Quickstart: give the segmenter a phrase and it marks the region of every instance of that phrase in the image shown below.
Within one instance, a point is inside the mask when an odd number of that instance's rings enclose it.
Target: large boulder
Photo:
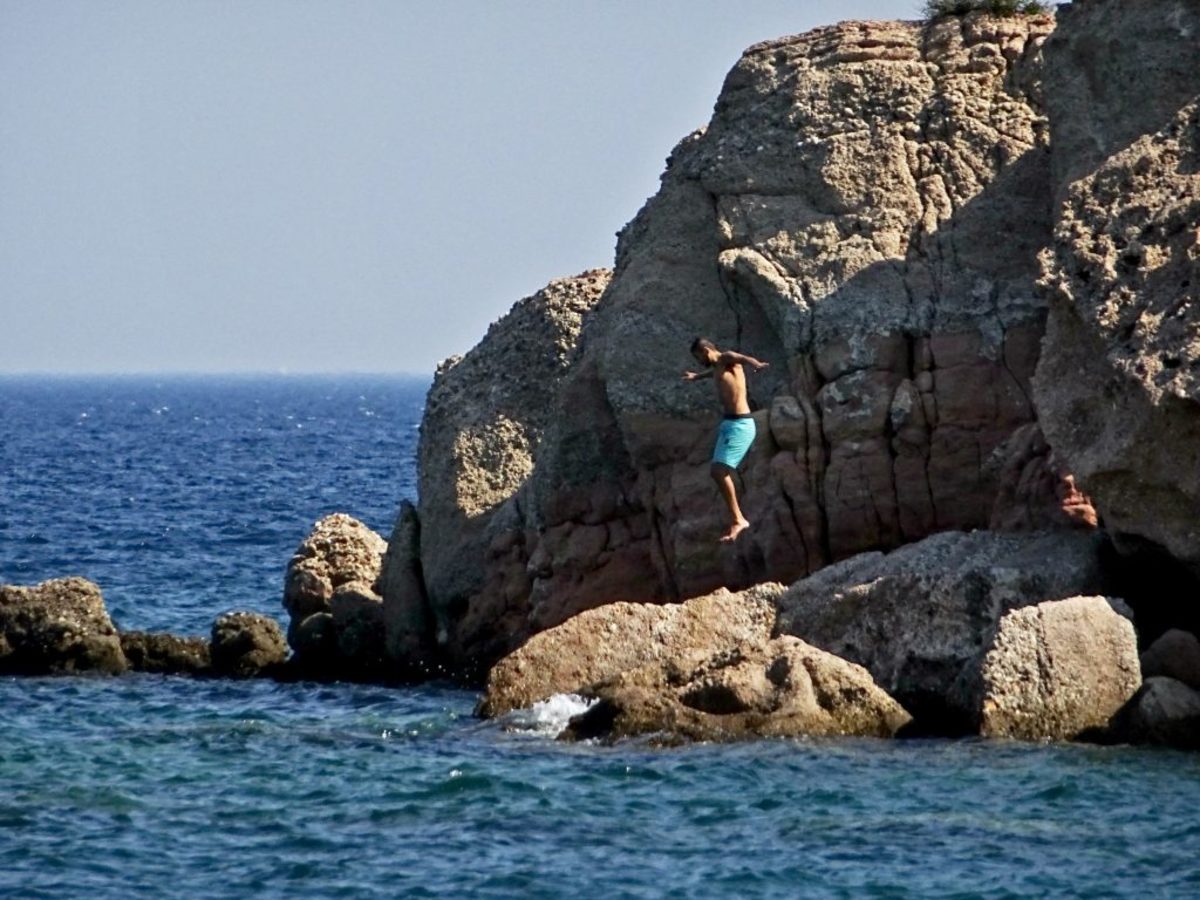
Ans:
[[[650,666],[682,668],[695,667],[701,660],[730,652],[736,647],[765,645],[775,624],[774,600],[783,593],[783,585],[764,584],[736,594],[723,589],[680,604],[641,604],[617,602],[584,612],[551,629],[538,634],[493,667],[488,676],[486,692],[477,713],[491,718],[547,699],[555,694],[577,693],[591,685],[610,680],[627,671]]]
[[[386,658],[383,601],[378,592],[387,542],[363,523],[339,512],[319,520],[298,547],[287,568],[283,603],[290,616],[287,640],[296,654],[296,664],[308,677],[318,679],[344,678],[368,680],[386,679],[392,670]]]
[[[51,580],[32,586],[0,585],[0,674],[40,675],[85,672],[120,674],[128,668],[119,635],[110,618],[99,586],[78,576]]]
[[[1200,231],[1200,65],[1200,4],[1149,0],[1094,0],[1065,7],[1059,29],[1046,49],[1046,95],[1053,133],[1056,196],[1061,200],[1051,248],[1044,256],[1044,283],[1051,312],[1034,390],[1046,437],[1093,500],[1107,528],[1127,547],[1150,541],[1200,573]]]
[[[972,699],[979,716],[979,728],[982,736],[1037,740],[1068,740],[1090,732],[1104,731],[1141,685],[1136,638],[1128,608],[1121,602],[1098,596],[1077,596],[1010,611],[1002,617],[992,641],[981,662]]]
[[[421,563],[437,626],[455,663],[488,665],[530,636],[602,603],[671,601],[772,580],[788,582],[859,551],[892,548],[939,530],[986,526],[993,504],[993,485],[982,464],[1013,430],[1033,420],[1030,386],[1043,329],[1045,305],[1035,290],[1037,253],[1050,231],[1048,134],[1039,75],[1040,45],[1054,24],[1051,16],[997,18],[975,14],[932,23],[847,23],[753,46],[729,73],[709,125],[675,147],[658,191],[619,236],[613,280],[586,321],[575,355],[556,356],[553,342],[531,343],[520,367],[496,377],[523,312],[515,310],[467,357],[440,370],[421,435]],[[718,545],[722,507],[706,470],[717,416],[711,393],[679,379],[696,334],[772,363],[749,384],[760,436],[739,477],[744,509],[754,524],[734,545]],[[545,360],[554,378],[546,378],[528,359]]]
[[[875,684],[866,670],[789,636],[759,644],[743,645],[730,652],[720,653],[681,669],[676,661],[657,662],[623,673],[586,691],[596,701],[586,712],[572,720],[564,737],[616,739],[654,734],[656,740],[690,740],[723,741],[749,738],[845,735],[892,737],[911,720],[905,710]]]
[[[1102,593],[1105,583],[1100,562],[1100,536],[1079,530],[1006,534],[979,531],[942,533],[887,554],[863,554],[833,565],[793,585],[779,600],[778,633],[794,635],[814,645],[867,668],[877,683],[915,716],[917,729],[950,733],[973,733],[977,717],[972,703],[961,694],[959,685],[979,665],[981,652],[991,643],[1002,616],[1011,610],[1072,596]]]
[[[481,657],[488,665],[528,634],[523,607],[529,591],[525,535],[528,524],[518,496],[530,475],[553,412],[555,392],[572,359],[583,321],[609,284],[610,272],[595,270],[555,281],[514,305],[508,313],[492,325],[477,347],[462,357],[451,358],[440,365],[426,401],[419,446],[419,561],[434,632],[439,643],[462,670]],[[407,644],[410,627],[392,627],[392,643]]]

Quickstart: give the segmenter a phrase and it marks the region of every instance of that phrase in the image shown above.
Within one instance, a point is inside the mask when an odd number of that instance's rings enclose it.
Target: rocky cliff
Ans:
[[[966,15],[926,23],[850,22],[750,47],[729,73],[708,125],[683,139],[669,157],[660,189],[619,235],[613,270],[558,282],[518,305],[466,357],[443,364],[432,390],[421,437],[421,502],[389,552],[397,586],[384,601],[413,621],[434,620],[431,654],[473,678],[531,636],[596,606],[617,602],[666,602],[773,581],[787,584],[857,553],[889,550],[943,531],[1000,528],[1108,527],[1122,543],[1145,539],[1191,565],[1200,559],[1195,372],[1196,117],[1198,4],[1079,0],[1055,17]],[[754,526],[731,545],[717,544],[722,510],[706,470],[718,409],[708,389],[680,379],[696,334],[772,363],[750,377],[750,398],[761,436],[737,476],[743,507]]]

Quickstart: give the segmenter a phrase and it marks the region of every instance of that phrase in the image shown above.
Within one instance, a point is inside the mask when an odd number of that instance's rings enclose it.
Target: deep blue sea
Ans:
[[[440,685],[417,688],[200,681],[136,675],[120,678],[0,679],[0,897],[957,897],[1187,897],[1200,895],[1200,756],[1160,750],[956,741],[810,740],[663,749],[558,744],[549,735],[571,705],[565,698],[504,725],[473,720],[474,693]],[[315,520],[331,511],[348,511],[387,536],[400,499],[415,498],[415,447],[426,382],[402,378],[25,378],[0,378],[0,582],[28,583],[78,573],[99,582],[118,627],[205,634],[216,614],[238,607],[283,616],[280,599],[286,560]]]

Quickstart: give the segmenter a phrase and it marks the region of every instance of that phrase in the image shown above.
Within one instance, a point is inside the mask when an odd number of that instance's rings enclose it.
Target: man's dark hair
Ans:
[[[703,337],[696,337],[692,343],[690,349],[692,354],[693,354],[702,349],[716,349],[715,343],[708,339]]]

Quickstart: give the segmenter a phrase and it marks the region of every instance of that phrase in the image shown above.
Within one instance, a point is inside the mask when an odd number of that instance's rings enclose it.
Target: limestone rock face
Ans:
[[[1051,246],[1042,259],[1051,312],[1034,391],[1046,438],[1078,478],[1112,534],[1153,542],[1200,573],[1200,229],[1200,65],[1200,5],[1184,2],[1095,0],[1066,7],[1058,32],[1046,52],[1047,101],[1052,120],[1057,194],[1062,200]]]
[[[764,584],[736,594],[723,589],[681,604],[639,604],[618,602],[586,611],[549,630],[541,632],[492,668],[478,713],[488,718],[526,707],[560,693],[577,693],[589,686],[647,666],[684,668],[695,666],[703,659],[728,653],[739,646],[766,644],[776,620],[773,600],[785,590],[779,584]]]
[[[1089,730],[1104,729],[1141,686],[1136,640],[1128,608],[1121,602],[1095,596],[1078,596],[1014,610],[1004,615],[980,666],[978,701],[981,735],[1029,740],[1069,740]]]
[[[985,460],[1012,431],[1034,419],[1030,390],[1046,310],[1036,290],[1037,252],[1050,230],[1048,133],[1037,67],[1052,18],[968,16],[932,23],[847,23],[751,47],[729,73],[709,125],[680,142],[669,159],[661,188],[620,234],[612,282],[586,323],[570,367],[537,380],[537,395],[500,383],[481,349],[510,339],[491,333],[475,354],[442,370],[431,394],[422,445],[421,558],[430,600],[453,658],[488,664],[530,635],[610,601],[661,602],[774,580],[788,582],[859,551],[891,548],[939,530],[984,526],[994,503]],[[723,512],[706,469],[718,415],[711,387],[681,381],[696,334],[766,360],[772,367],[749,378],[760,436],[738,476],[743,508],[755,526],[732,546],[717,546]],[[545,412],[536,454],[525,416]]]
[[[288,642],[296,652],[296,664],[311,678],[385,679],[392,669],[386,658],[383,601],[377,592],[387,543],[363,523],[341,512],[321,519],[300,545],[289,563],[285,579],[284,605],[291,616],[288,631]]]
[[[920,728],[955,733],[974,732],[976,716],[971,702],[960,695],[959,683],[971,676],[1004,613],[1049,600],[1099,593],[1103,588],[1096,536],[1078,530],[1016,534],[947,532],[886,554],[862,554],[829,567],[793,585],[780,599],[777,633],[794,635],[816,646],[867,668],[877,683],[915,716]]]
[[[609,284],[610,272],[597,270],[557,281],[519,303],[491,327],[479,345],[465,356],[441,364],[427,398],[419,448],[420,564],[438,641],[461,667],[482,654],[489,663],[516,644],[511,636],[529,634],[523,621],[529,588],[525,534],[529,523],[519,495],[534,468],[538,449],[552,416],[556,390],[571,359],[584,318]]]
[[[649,664],[623,673],[586,691],[598,701],[570,724],[566,737],[614,739],[654,734],[661,740],[729,740],[762,737],[848,735],[890,737],[911,720],[906,711],[875,684],[866,670],[789,636],[758,645],[744,645],[732,651],[707,658],[689,668],[680,668],[677,660]]]
[[[250,612],[231,612],[220,616],[213,622],[211,638],[211,661],[214,674],[240,678],[251,678],[271,675],[286,661],[289,646],[279,625],[273,618]]]
[[[87,671],[108,674],[121,674],[128,667],[119,636],[110,618],[99,587],[85,578],[71,577],[46,581],[34,586],[0,585],[0,673],[28,675],[62,674]]]
[[[132,671],[154,674],[194,676],[208,674],[211,669],[210,641],[202,638],[176,636],[172,634],[140,632],[120,633],[121,647]]]

